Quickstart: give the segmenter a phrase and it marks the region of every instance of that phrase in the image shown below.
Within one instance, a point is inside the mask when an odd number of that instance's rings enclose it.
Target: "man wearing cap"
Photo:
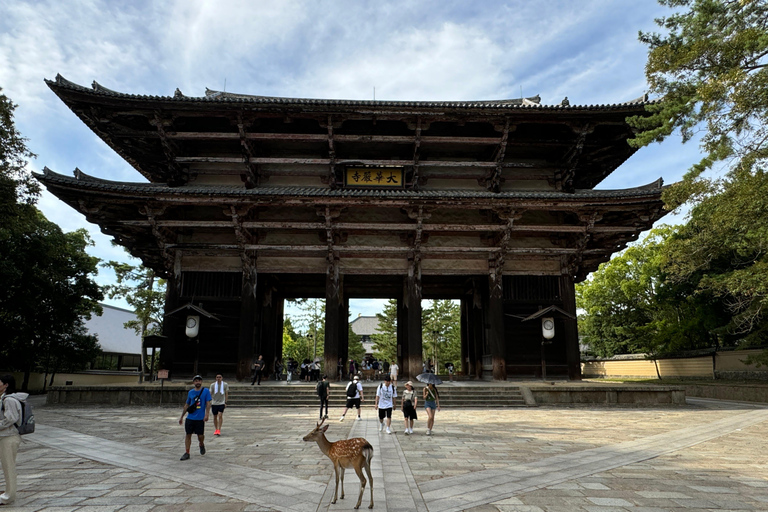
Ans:
[[[185,453],[180,460],[188,460],[190,456],[191,439],[193,433],[198,436],[200,454],[204,455],[206,451],[204,444],[204,426],[209,418],[212,398],[209,389],[202,386],[203,378],[199,375],[195,375],[193,379],[194,388],[189,391],[179,422],[180,426],[185,414],[188,415],[184,423],[186,436],[185,439]]]
[[[379,432],[381,432],[384,425],[384,421],[386,418],[386,433],[391,435],[391,420],[392,410],[394,406],[394,400],[397,396],[396,387],[392,385],[392,380],[390,376],[386,376],[384,383],[380,384],[377,390],[374,407],[378,410],[379,424]]]
[[[348,383],[346,389],[347,400],[346,401],[346,406],[339,420],[340,422],[343,421],[348,410],[353,407],[357,409],[357,420],[361,420],[360,405],[362,400],[364,402],[363,387],[359,380],[359,376],[355,375],[352,382]]]

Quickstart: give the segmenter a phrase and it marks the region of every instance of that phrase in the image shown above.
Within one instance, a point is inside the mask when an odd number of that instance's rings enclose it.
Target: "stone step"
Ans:
[[[318,407],[319,403],[313,386],[297,386],[279,387],[272,386],[258,387],[241,387],[230,389],[228,407]],[[441,405],[454,408],[517,407],[526,407],[526,403],[522,391],[518,388],[476,388],[441,388],[440,393]],[[332,388],[329,406],[333,408],[345,407],[346,399],[339,385]],[[375,391],[370,386],[365,391],[368,397],[367,404],[372,404]],[[417,394],[422,391],[417,387]]]

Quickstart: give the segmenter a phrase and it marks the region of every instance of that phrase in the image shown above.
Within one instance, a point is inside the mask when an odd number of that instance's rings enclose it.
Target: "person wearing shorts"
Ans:
[[[344,421],[347,411],[352,408],[357,408],[357,420],[361,420],[360,404],[364,400],[362,384],[359,381],[359,376],[355,375],[352,382],[347,384],[347,390],[351,386],[356,387],[356,392],[354,398],[347,395],[346,406],[339,420],[340,422]]]
[[[423,391],[423,397],[425,401],[425,408],[428,418],[426,435],[432,436],[432,429],[434,422],[435,412],[440,410],[439,398],[439,394],[434,384],[428,384]]]
[[[384,426],[384,422],[386,419],[386,433],[391,435],[391,420],[392,410],[394,406],[394,400],[397,396],[396,388],[392,383],[390,376],[386,376],[384,383],[380,384],[377,390],[374,407],[378,409],[379,423],[379,432],[381,432]]]
[[[193,379],[194,388],[189,391],[179,422],[180,426],[184,419],[184,415],[188,414],[184,424],[186,436],[185,439],[185,453],[180,460],[188,460],[190,456],[191,438],[194,433],[198,436],[200,454],[204,455],[206,451],[204,443],[204,426],[209,418],[211,407],[211,398],[210,389],[202,387],[202,376],[196,375]]]
[[[390,369],[390,376],[394,386],[396,387],[397,385],[397,381],[398,377],[399,367],[396,362],[393,362],[390,366],[389,371]]]
[[[403,392],[401,403],[401,409],[404,415],[405,427],[405,434],[408,435],[413,434],[413,430],[414,420],[418,419],[416,411],[417,403],[417,398],[412,381],[405,382],[405,389]]]
[[[221,436],[221,428],[223,421],[223,415],[228,399],[228,384],[223,381],[223,377],[221,373],[217,373],[215,382],[210,385],[210,392],[212,397],[211,406],[211,411],[213,415],[214,427],[214,436]]]

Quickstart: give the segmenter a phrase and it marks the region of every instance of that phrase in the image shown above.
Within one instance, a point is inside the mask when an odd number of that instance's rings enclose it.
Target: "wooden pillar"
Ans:
[[[408,332],[407,325],[408,321],[407,310],[405,306],[406,300],[406,293],[407,285],[404,283],[403,291],[404,289],[403,297],[397,301],[397,308],[396,312],[397,320],[397,334],[396,356],[395,360],[400,368],[400,375],[406,376],[405,366],[409,358],[408,343]]]
[[[493,268],[489,278],[489,296],[487,312],[488,316],[487,318],[489,326],[489,347],[492,358],[493,370],[493,380],[500,381],[505,381],[507,377],[506,370],[506,349],[504,341],[504,318],[502,276],[500,268]]]
[[[565,338],[566,353],[567,357],[568,375],[570,380],[581,380],[580,355],[578,337],[578,330],[576,316],[575,288],[573,278],[569,275],[561,275],[560,280],[560,288],[561,298],[563,302],[563,309],[574,316],[574,319],[568,318],[564,318]]]
[[[405,306],[406,314],[407,346],[407,359],[403,357],[403,370],[404,378],[414,379],[423,371],[422,346],[422,311],[421,302],[422,294],[420,274],[420,270],[417,269],[413,274],[408,276],[406,280],[406,300]]]
[[[345,339],[348,353],[348,333],[343,331],[348,329],[348,317],[343,296],[343,278],[338,271],[338,262],[333,262],[329,264],[326,276],[325,332],[324,349],[324,360],[323,371],[329,374],[329,380],[334,380],[338,360],[340,356],[342,343]],[[349,360],[345,357],[344,361]]]
[[[251,272],[244,272],[241,299],[239,331],[238,346],[238,358],[236,370],[236,380],[240,382],[250,379],[250,371],[254,349],[254,345],[257,307],[256,295],[257,291],[257,276],[254,268]]]
[[[271,370],[269,366],[272,362],[278,337],[282,338],[282,325],[283,299],[277,296],[273,287],[269,282],[265,282],[261,296],[258,319],[258,326],[255,330],[256,334],[252,351],[252,357],[254,361],[262,354],[268,370],[262,374],[262,379],[267,376]]]
[[[470,375],[469,354],[469,348],[470,338],[468,312],[467,299],[463,298],[460,301],[460,330],[461,340],[460,355],[461,359],[460,370],[463,375]]]
[[[169,371],[169,380],[174,377],[175,347],[181,336],[186,337],[184,331],[184,324],[180,321],[181,317],[180,314],[163,318],[162,334],[166,339],[163,344],[160,354],[159,369],[164,369]],[[181,278],[180,274],[174,274],[168,278],[167,282],[165,302],[164,310],[166,314],[180,307],[179,293],[181,284],[180,280]]]

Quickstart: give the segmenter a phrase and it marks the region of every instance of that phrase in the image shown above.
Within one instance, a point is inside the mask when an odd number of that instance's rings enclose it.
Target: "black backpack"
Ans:
[[[323,381],[319,381],[316,387],[316,389],[317,395],[321,398],[325,398],[326,396],[326,386],[325,386]]]
[[[35,419],[31,403],[27,400],[17,400],[21,407],[21,419],[19,423],[13,425],[17,428],[19,435],[24,435],[34,433],[35,429]],[[4,407],[4,400],[3,401],[3,409]]]
[[[346,389],[346,396],[349,398],[354,398],[356,395],[358,390],[357,389],[357,385],[354,381],[349,383]]]

